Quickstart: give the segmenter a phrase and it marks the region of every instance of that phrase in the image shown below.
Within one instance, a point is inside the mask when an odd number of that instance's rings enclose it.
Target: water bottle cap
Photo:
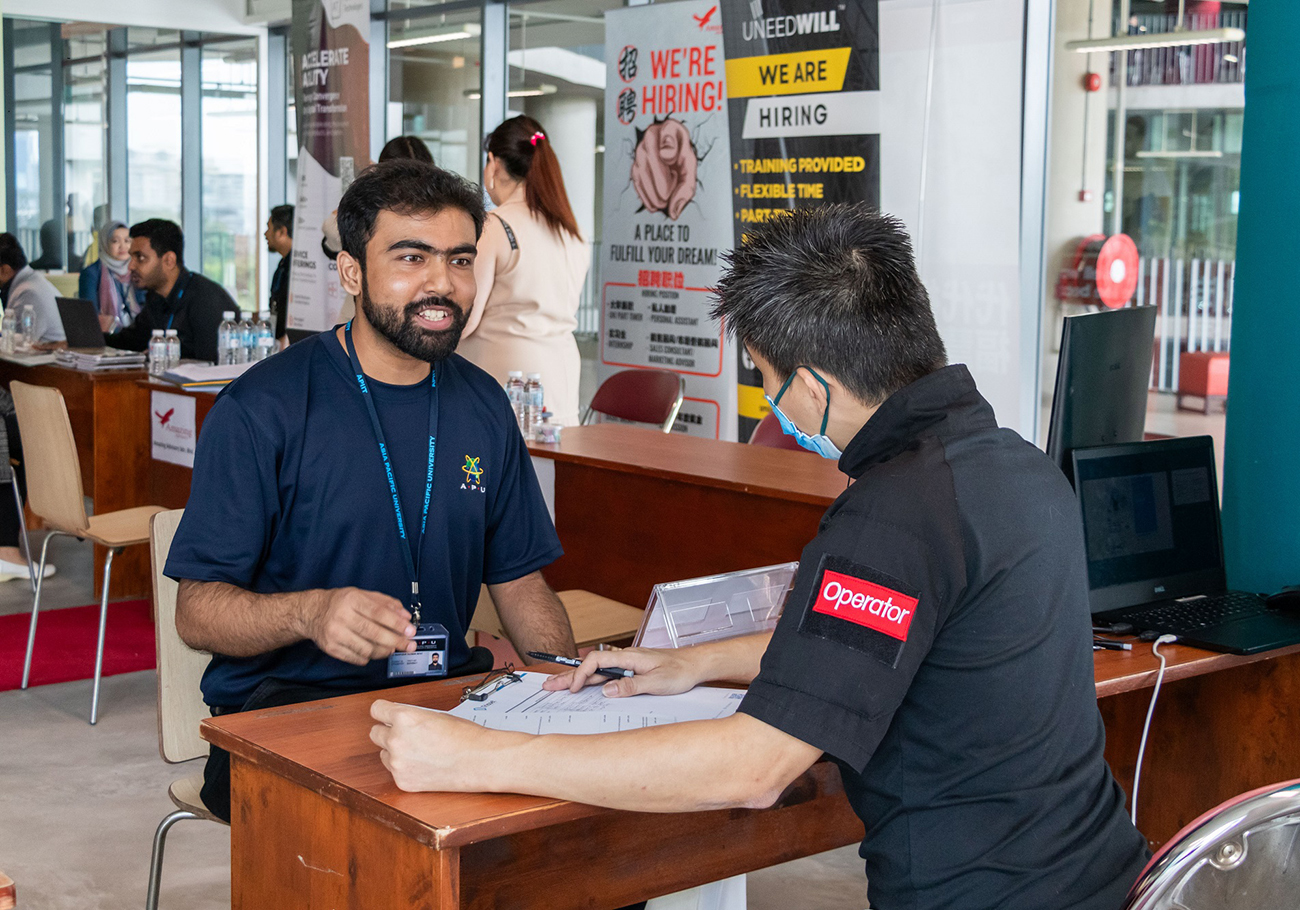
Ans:
[[[523,378],[524,375],[522,371],[516,370],[512,370],[508,372],[508,378]]]
[[[153,337],[161,337],[165,334],[163,329],[155,329],[151,331]]]
[[[227,321],[233,320],[235,316],[235,311],[223,311],[223,319]]]
[[[178,330],[174,329],[169,329],[164,333],[168,337],[178,337]]]
[[[538,372],[527,373],[527,378],[530,380],[536,380],[540,381],[542,375]]]

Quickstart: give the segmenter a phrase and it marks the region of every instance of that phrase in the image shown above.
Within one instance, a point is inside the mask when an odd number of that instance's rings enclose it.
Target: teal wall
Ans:
[[[1223,522],[1229,583],[1235,588],[1269,593],[1286,584],[1300,584],[1300,52],[1300,1],[1271,0],[1251,4],[1236,277],[1232,322],[1231,362],[1225,445]]]

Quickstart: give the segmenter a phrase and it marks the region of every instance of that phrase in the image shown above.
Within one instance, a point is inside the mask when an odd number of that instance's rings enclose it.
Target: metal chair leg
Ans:
[[[179,821],[189,819],[202,819],[202,816],[188,810],[177,810],[166,816],[160,823],[155,833],[146,900],[146,910],[157,910],[161,875],[166,836],[172,826]]]
[[[55,530],[46,533],[42,547],[39,569],[37,573],[27,647],[21,686],[22,690],[28,688],[29,677],[35,638],[43,578],[49,541],[53,536],[65,533]]]
[[[11,479],[11,486],[15,502],[20,531],[19,541],[20,550],[25,557],[28,565],[30,582],[34,592],[37,584],[37,576],[35,566],[32,559],[25,520],[25,510],[16,474],[12,474]]]
[[[91,707],[89,723],[92,725],[96,724],[100,687],[106,625],[106,617],[108,604],[112,562],[115,555],[120,552],[121,548],[109,548],[106,555],[103,574],[103,585],[100,609],[98,637]]]

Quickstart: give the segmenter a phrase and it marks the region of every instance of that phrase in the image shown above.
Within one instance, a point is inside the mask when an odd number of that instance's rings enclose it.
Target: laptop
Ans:
[[[1300,643],[1300,616],[1267,610],[1261,595],[1228,590],[1224,565],[1213,443],[1211,437],[1201,436],[1075,449],[1072,454],[1076,493],[1083,520],[1091,608],[1095,625],[1127,623],[1139,631],[1176,635],[1181,642],[1216,651],[1248,654]]]
[[[99,311],[91,301],[75,298],[56,297],[56,302],[65,333],[68,347],[76,349],[103,349],[105,345],[105,337],[99,322]]]

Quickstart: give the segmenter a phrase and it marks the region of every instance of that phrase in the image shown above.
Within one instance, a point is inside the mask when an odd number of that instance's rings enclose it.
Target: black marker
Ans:
[[[543,652],[529,651],[526,656],[538,660],[556,663],[571,667],[580,667],[582,660],[555,655]],[[596,673],[612,678],[629,678],[634,676],[634,671],[616,667],[597,668]]]
[[[1094,650],[1099,650],[1103,649],[1107,650],[1132,651],[1132,646],[1130,643],[1098,638],[1093,638],[1093,646]]]

